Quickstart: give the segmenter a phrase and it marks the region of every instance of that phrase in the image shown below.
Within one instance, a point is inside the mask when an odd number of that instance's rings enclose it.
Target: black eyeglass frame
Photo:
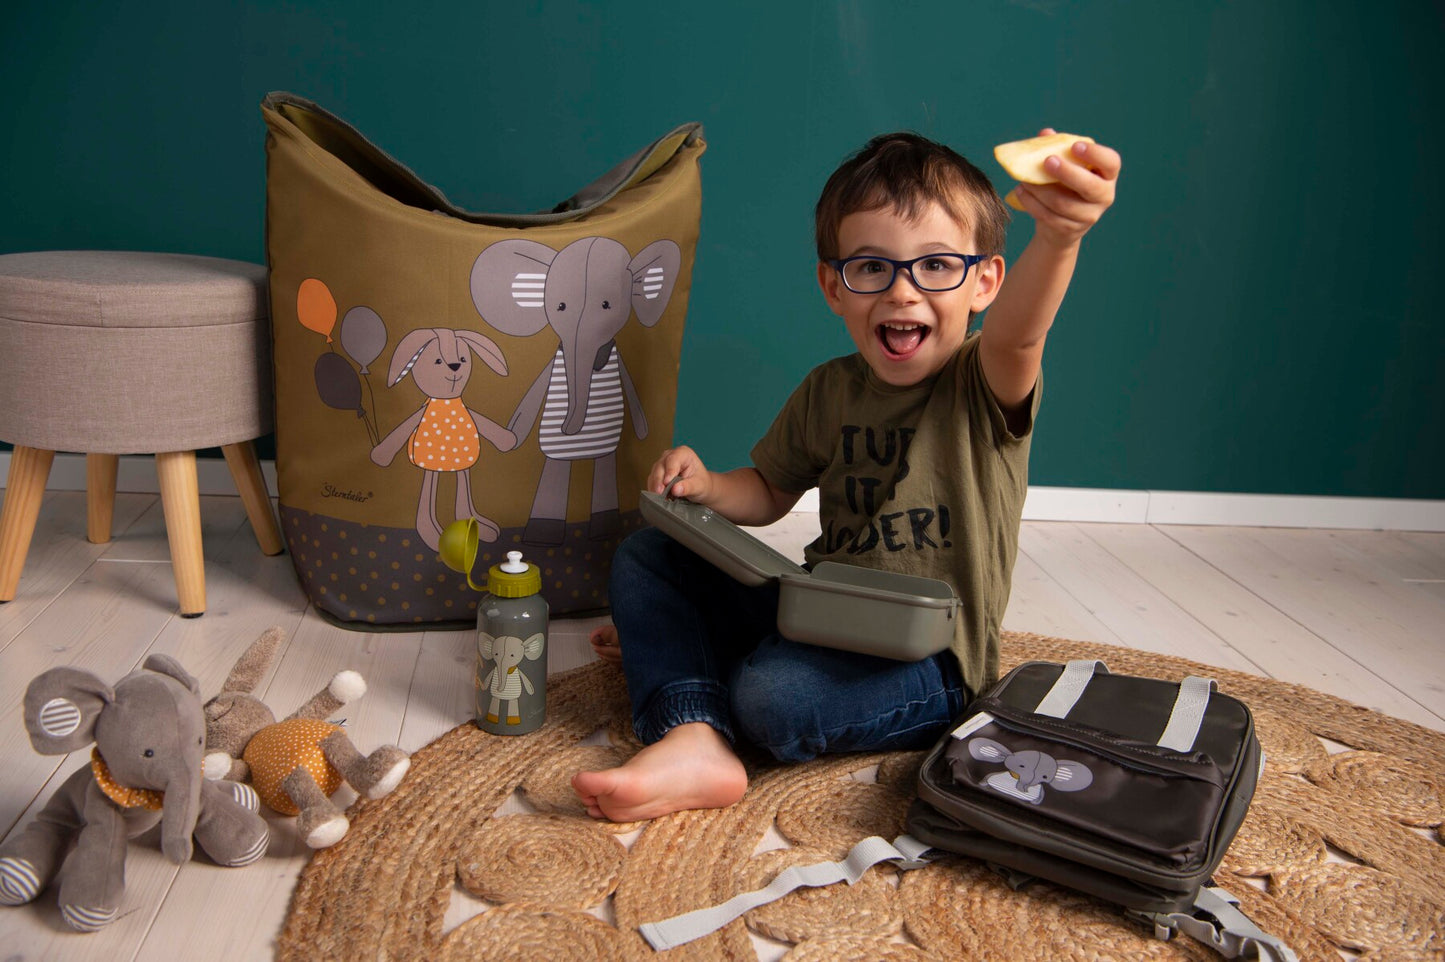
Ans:
[[[965,282],[973,266],[988,259],[989,255],[977,254],[962,254],[954,252],[937,252],[906,260],[898,260],[878,255],[866,254],[831,260],[826,262],[837,271],[840,278],[849,291],[859,294],[881,294],[890,289],[896,281],[900,270],[906,270],[914,286],[921,291],[936,293],[957,289]],[[940,257],[954,257],[964,260],[964,271],[957,283],[943,288],[929,287],[919,282],[912,269],[917,262]],[[848,281],[845,271],[846,264],[863,260],[885,262],[891,265],[893,270],[887,284],[877,290],[861,291],[853,287]]]

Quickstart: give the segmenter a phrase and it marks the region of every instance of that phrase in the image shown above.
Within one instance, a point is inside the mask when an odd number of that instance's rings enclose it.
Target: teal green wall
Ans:
[[[1091,237],[1046,353],[1047,391],[1035,442],[1032,481],[1040,485],[1445,498],[1445,339],[1440,312],[1445,15],[1437,2],[1106,0],[632,3],[312,0],[133,4],[22,0],[0,32],[5,183],[0,188],[0,251],[51,248],[150,248],[263,260],[264,157],[259,101],[270,89],[292,90],[338,113],[459,202],[474,209],[520,211],[548,207],[675,123],[705,123],[703,228],[681,368],[677,433],[716,467],[738,465],[795,382],[816,362],[852,347],[814,288],[810,210],[823,180],[841,158],[877,131],[909,127],[953,144],[1006,186],[989,148],[1047,125],[1097,136],[1126,157],[1118,203]],[[1024,216],[1009,243],[1014,257],[1031,230]]]

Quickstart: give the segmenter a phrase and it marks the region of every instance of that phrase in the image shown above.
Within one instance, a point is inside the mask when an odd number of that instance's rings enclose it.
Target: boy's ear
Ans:
[[[833,313],[842,317],[841,278],[836,270],[826,263],[819,260],[817,270],[818,281],[824,297]]]
[[[970,307],[972,313],[981,312],[991,304],[1001,288],[1005,273],[1005,262],[1001,255],[994,255],[987,260],[979,263],[974,268],[978,273],[977,281]]]

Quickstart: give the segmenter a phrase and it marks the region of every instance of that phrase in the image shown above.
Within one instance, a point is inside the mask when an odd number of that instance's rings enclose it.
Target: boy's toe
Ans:
[[[621,652],[619,639],[615,626],[611,625],[604,625],[593,630],[589,637],[589,642],[595,655],[600,659],[612,663],[621,663]]]

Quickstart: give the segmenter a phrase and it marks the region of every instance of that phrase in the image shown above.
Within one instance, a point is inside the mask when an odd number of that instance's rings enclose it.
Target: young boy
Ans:
[[[1121,162],[1115,150],[1083,141],[1045,164],[1058,184],[1017,186],[1013,194],[1035,222],[1035,234],[1004,282],[1003,244],[1008,213],[984,173],[948,148],[907,132],[876,137],[832,174],[816,207],[817,278],[829,307],[842,318],[858,352],[814,368],[752,451],[754,466],[713,473],[688,446],[667,450],[650,471],[648,489],[705,505],[739,525],[767,525],[783,517],[809,487],[819,487],[822,534],[805,551],[808,563],[833,560],[949,581],[963,603],[952,648],[918,662],[903,662],[793,642],[776,633],[777,585],[745,587],[653,528],[624,541],[614,559],[610,588],[615,628],[598,629],[592,644],[603,658],[621,659],[643,750],[617,769],[577,773],[572,784],[592,815],[622,821],[735,803],[747,789],[746,771],[732,746],[742,739],[785,761],[806,760],[824,752],[924,748],[997,673],[1000,630],[1016,553],[1044,341],[1072,276],[1081,239],[1112,203]],[[992,304],[981,333],[969,335],[970,320]]]

